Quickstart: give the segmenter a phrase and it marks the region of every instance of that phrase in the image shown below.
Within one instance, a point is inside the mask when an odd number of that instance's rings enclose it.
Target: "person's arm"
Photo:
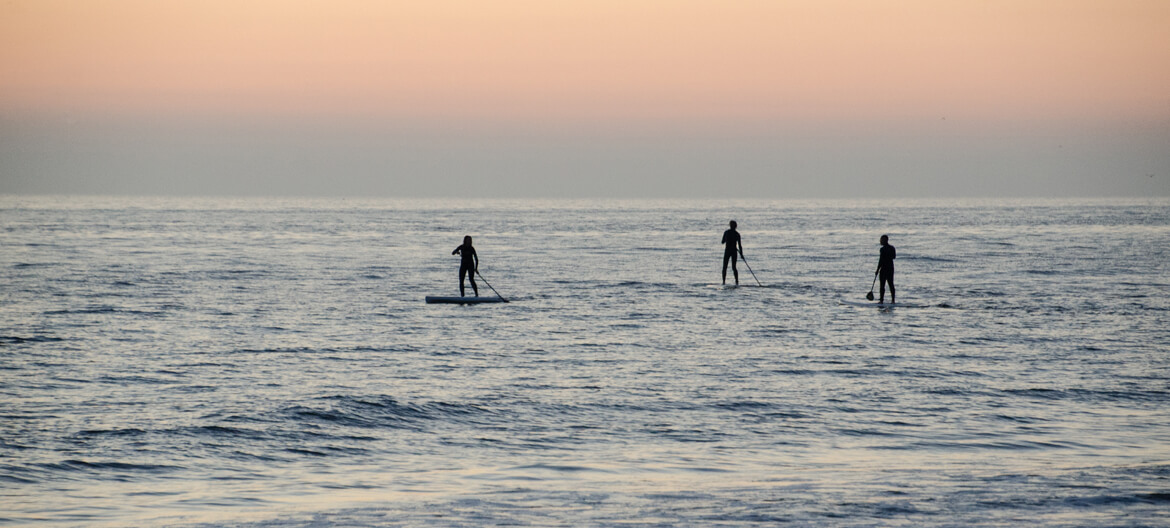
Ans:
[[[740,256],[742,258],[746,259],[743,255],[742,241],[742,237],[741,237],[736,240]]]
[[[455,250],[451,253],[452,255],[459,254],[461,250],[462,246],[458,246],[460,247],[455,248]]]
[[[727,233],[726,230],[721,239],[720,245],[721,244],[726,244],[727,240]]]
[[[478,260],[478,256],[476,251],[472,250],[472,255],[474,262],[474,269],[473,271],[477,272],[478,270],[479,261]]]

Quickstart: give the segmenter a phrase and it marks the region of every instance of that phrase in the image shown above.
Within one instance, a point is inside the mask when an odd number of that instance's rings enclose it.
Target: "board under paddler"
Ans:
[[[922,308],[926,307],[925,305],[915,304],[895,303],[865,302],[856,302],[842,299],[838,301],[842,305],[864,307],[891,308]]]
[[[500,297],[472,297],[450,296],[426,296],[424,301],[428,304],[472,304],[495,303],[503,303],[508,301]]]

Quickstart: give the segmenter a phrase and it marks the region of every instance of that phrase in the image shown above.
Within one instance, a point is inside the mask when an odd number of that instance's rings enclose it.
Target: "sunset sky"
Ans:
[[[932,195],[1043,195],[1067,182],[1069,191],[1053,195],[1170,194],[1170,2],[1163,0],[891,0],[882,2],[830,0],[355,1],[253,0],[6,0],[0,7],[0,192],[454,195],[527,196],[685,196],[690,188],[698,196],[767,196]],[[730,188],[707,184],[715,170]],[[971,177],[987,177],[988,189],[971,183]]]

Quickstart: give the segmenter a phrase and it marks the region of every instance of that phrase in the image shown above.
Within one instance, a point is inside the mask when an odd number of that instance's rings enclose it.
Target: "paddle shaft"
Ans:
[[[509,302],[507,299],[503,298],[495,288],[491,286],[489,282],[480,273],[476,268],[475,274],[479,276],[490,289],[504,302]]]
[[[750,265],[746,259],[741,252],[740,256],[743,260],[745,264],[748,268],[753,277],[757,282],[758,286],[762,287],[762,285],[752,270]]]

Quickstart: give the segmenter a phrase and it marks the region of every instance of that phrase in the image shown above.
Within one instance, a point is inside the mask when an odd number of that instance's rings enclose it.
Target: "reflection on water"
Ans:
[[[606,525],[633,521],[661,525],[856,524],[1157,524],[1166,505],[1168,365],[1170,209],[1164,201],[918,202],[900,207],[864,202],[497,202],[475,203],[269,200],[49,199],[7,197],[0,201],[0,415],[0,516],[5,524],[166,525],[237,523],[258,526],[477,524]],[[458,260],[448,254],[466,233],[474,236],[484,276],[514,303],[491,306],[425,305],[423,295],[455,295]],[[872,278],[880,233],[898,247],[898,299],[909,306],[890,310],[840,305],[841,300],[862,301]],[[746,256],[765,287],[719,288],[720,235],[731,217],[739,222]]]

